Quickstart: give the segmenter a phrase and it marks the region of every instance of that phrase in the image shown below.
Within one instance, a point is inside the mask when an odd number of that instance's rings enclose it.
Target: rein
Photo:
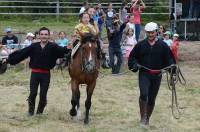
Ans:
[[[98,69],[96,64],[97,60],[97,55],[95,55],[95,59],[91,62],[87,62],[87,58],[86,60],[83,56],[83,50],[82,45],[88,44],[86,43],[82,44],[84,43],[80,42],[73,48],[75,48],[74,53],[72,49],[71,61],[73,62],[73,56],[77,53],[75,52],[79,52],[78,50],[80,50],[80,62],[82,63],[80,63],[81,69],[83,72],[87,72],[86,67],[87,67],[92,63],[97,71]]]

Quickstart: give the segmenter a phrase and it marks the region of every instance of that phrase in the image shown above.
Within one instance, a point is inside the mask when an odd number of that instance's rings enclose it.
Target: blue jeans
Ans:
[[[110,62],[110,66],[112,69],[112,74],[116,74],[120,72],[120,68],[122,63],[122,55],[121,48],[117,48],[109,47],[109,54]],[[117,62],[115,65],[115,55],[117,58]]]
[[[136,41],[138,42],[140,34],[141,29],[140,28],[140,24],[135,24],[135,31]]]

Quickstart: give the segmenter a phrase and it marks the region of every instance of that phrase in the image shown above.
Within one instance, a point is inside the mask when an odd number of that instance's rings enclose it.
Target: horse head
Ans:
[[[97,54],[97,36],[94,35],[90,33],[86,33],[86,34],[81,35],[81,52],[82,66],[82,70],[88,73],[94,72],[96,68]]]

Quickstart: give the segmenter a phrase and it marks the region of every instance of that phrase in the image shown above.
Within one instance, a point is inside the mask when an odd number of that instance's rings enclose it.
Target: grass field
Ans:
[[[69,113],[71,106],[70,102],[71,98],[71,92],[69,83],[70,79],[67,71],[65,69],[63,77],[60,71],[52,71],[51,77],[51,83],[48,94],[48,104],[43,115],[41,116],[27,117],[27,99],[29,92],[29,86],[30,70],[26,70],[20,65],[9,68],[7,72],[0,76],[0,132],[97,132],[141,132],[145,131],[162,132],[196,132],[200,131],[200,88],[200,53],[199,55],[200,47],[200,42],[182,42],[180,49],[180,59],[181,61],[180,66],[187,80],[187,87],[177,85],[178,98],[181,109],[181,117],[178,121],[172,117],[170,106],[171,106],[171,92],[168,90],[165,77],[163,79],[161,87],[157,98],[155,110],[154,111],[150,123],[150,127],[148,130],[139,128],[139,115],[138,100],[139,92],[138,88],[137,75],[130,72],[124,75],[118,76],[111,76],[109,70],[104,70],[105,76],[100,75],[92,98],[91,117],[90,115],[91,121],[89,125],[83,125],[84,101],[86,97],[85,90],[85,86],[82,86],[81,91],[81,108],[82,118],[78,120],[72,120]],[[10,26],[16,31],[34,32],[43,26],[48,26],[51,30],[56,31],[64,30],[70,35],[74,27],[73,21],[60,22],[49,20],[51,21],[32,21],[22,20],[20,22],[2,21],[0,23],[0,29],[2,32],[5,27]]]
[[[71,95],[70,87],[68,83],[70,79],[66,69],[63,76],[60,71],[53,70],[50,88],[48,94],[48,104],[43,115],[41,116],[27,117],[27,101],[26,101],[29,91],[29,83],[30,71],[23,70],[20,65],[10,69],[4,74],[0,76],[0,132],[97,132],[141,132],[145,131],[166,132],[196,132],[200,131],[200,97],[200,81],[199,83],[200,75],[200,69],[198,64],[192,63],[192,59],[198,59],[198,55],[194,54],[194,51],[199,50],[199,45],[188,43],[181,44],[180,54],[190,55],[190,57],[180,57],[186,60],[180,64],[183,72],[187,80],[187,85],[186,87],[179,85],[177,86],[178,98],[181,109],[181,117],[178,121],[172,117],[170,106],[171,104],[171,94],[167,87],[166,80],[164,76],[161,87],[157,98],[155,110],[154,111],[150,123],[150,127],[148,130],[142,129],[138,126],[139,120],[138,98],[139,94],[137,80],[137,74],[129,73],[119,76],[111,76],[109,70],[102,71],[108,75],[100,76],[92,98],[91,117],[90,115],[91,121],[89,125],[83,125],[84,101],[86,97],[85,92],[85,86],[82,86],[81,91],[81,111],[82,115],[80,120],[72,120],[69,114]]]

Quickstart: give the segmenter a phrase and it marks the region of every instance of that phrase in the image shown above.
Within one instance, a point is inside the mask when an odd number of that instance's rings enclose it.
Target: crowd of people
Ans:
[[[102,32],[104,27],[106,28],[109,46],[108,55],[109,53],[109,65],[112,69],[112,74],[120,74],[120,68],[123,64],[127,67],[127,62],[130,52],[141,38],[140,36],[141,28],[141,14],[145,9],[145,3],[141,0],[132,0],[130,6],[126,1],[122,2],[121,6],[119,10],[119,15],[117,15],[117,11],[113,8],[112,3],[108,3],[107,9],[103,9],[101,3],[98,3],[94,6],[90,6],[88,2],[84,2],[79,12],[80,19],[80,23],[75,28],[72,42],[68,39],[64,31],[59,32],[58,39],[53,38],[55,32],[50,32],[50,41],[55,43],[61,46],[66,46],[69,48],[73,48],[72,43],[78,43],[79,38],[74,37],[81,32],[81,33],[94,32],[92,33],[99,36],[98,46],[99,44],[99,50],[102,50],[103,45]],[[6,28],[5,31],[7,35],[2,39],[1,51],[1,55],[5,56],[13,51],[18,48],[23,48],[29,46],[32,42],[36,42],[40,41],[38,37],[38,32],[33,33],[29,32],[26,36],[26,40],[19,46],[18,43],[18,39],[12,32],[12,28]],[[178,38],[178,34],[172,35],[171,31],[167,31],[163,25],[160,25],[157,36],[159,39],[163,39],[171,48],[173,52],[176,57],[176,60],[178,60],[178,56],[177,49],[179,45]],[[88,14],[89,20],[84,21],[86,14]],[[172,42],[171,37],[174,37],[173,41]]]
[[[126,65],[131,71],[136,72],[139,70],[139,79],[140,95],[139,100],[141,119],[140,123],[143,125],[148,125],[150,117],[154,109],[155,101],[160,85],[161,80],[160,71],[157,70],[178,62],[177,50],[179,45],[178,34],[173,34],[165,29],[163,25],[158,26],[156,23],[152,22],[146,24],[144,30],[146,34],[145,38],[141,39],[140,35],[141,29],[141,14],[145,9],[145,3],[141,0],[132,0],[130,8],[128,8],[128,3],[123,2],[118,16],[116,11],[110,2],[107,9],[103,10],[99,2],[95,7],[89,6],[88,2],[84,2],[79,13],[79,23],[75,26],[71,42],[67,37],[64,31],[59,32],[57,41],[52,36],[53,32],[50,32],[49,29],[44,27],[34,34],[30,32],[26,34],[26,39],[22,50],[16,51],[15,44],[18,44],[18,39],[12,32],[12,28],[7,28],[6,31],[7,35],[2,39],[1,50],[2,48],[1,54],[11,53],[8,49],[13,49],[12,53],[8,58],[7,62],[11,64],[16,64],[28,57],[30,57],[30,67],[32,68],[32,72],[30,82],[29,109],[28,113],[31,117],[34,113],[35,105],[35,98],[37,94],[38,85],[41,84],[41,91],[40,95],[41,99],[38,106],[38,114],[42,114],[47,102],[46,98],[50,80],[50,71],[55,65],[58,58],[63,58],[65,53],[70,53],[70,49],[79,45],[83,34],[89,33],[97,36],[97,55],[98,59],[101,59],[103,53],[102,48],[103,43],[101,34],[105,25],[106,31],[107,31],[108,43],[109,65],[112,70],[112,74],[120,74],[120,68],[124,59]],[[139,65],[143,65],[153,70],[142,69]],[[173,35],[173,40],[170,39]],[[11,47],[13,43],[14,47]]]

